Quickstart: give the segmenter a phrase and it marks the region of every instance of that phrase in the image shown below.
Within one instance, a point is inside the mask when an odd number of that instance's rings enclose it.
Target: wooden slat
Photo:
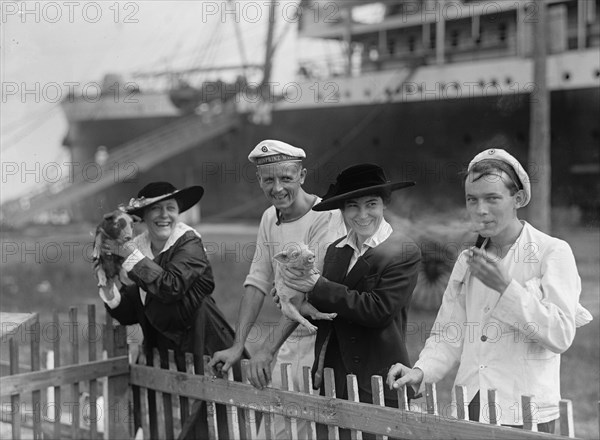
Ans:
[[[282,389],[288,391],[293,391],[293,380],[291,370],[291,363],[281,363]],[[289,417],[285,416],[284,419],[285,430],[286,434],[286,438],[294,440],[298,440],[298,426],[297,421],[295,417]],[[294,407],[292,406],[285,406],[289,409]]]
[[[31,329],[30,333],[31,337],[30,343],[31,347],[31,371],[38,371],[41,369],[40,350],[41,333],[40,328],[39,318],[36,314],[35,322],[31,325]],[[32,391],[33,430],[33,438],[37,440],[42,438],[42,425],[41,408],[42,404],[41,400],[41,390]]]
[[[106,416],[110,415],[110,422],[106,428],[105,433],[105,437],[110,438],[126,438],[130,436],[130,408],[129,375],[126,371],[126,374],[111,376],[107,379],[105,404],[108,405],[108,412]],[[126,328],[123,326],[112,327],[112,320],[109,320],[106,330],[107,356],[111,358],[123,356],[128,360],[128,349]],[[105,420],[109,420],[107,416]]]
[[[254,429],[256,412],[248,409],[244,409],[244,423],[246,438],[249,440],[253,440],[255,437],[255,433]],[[249,365],[249,360],[244,358],[241,362],[241,375],[242,383],[246,384],[250,384],[249,379],[248,371]]]
[[[62,438],[60,414],[61,414],[62,410],[61,391],[60,382],[53,382],[49,385],[54,385],[54,420],[53,418],[54,426],[54,439]],[[53,347],[54,363],[53,368],[56,369],[61,366],[61,343],[60,345],[61,333],[60,320],[58,311],[54,309],[53,316],[53,328],[57,333],[53,341]],[[1,391],[3,387],[0,387]]]
[[[91,363],[97,360],[97,339],[98,337],[96,323],[96,312],[94,304],[89,304],[87,312],[88,312],[88,359]],[[90,439],[94,440],[98,438],[97,423],[98,419],[97,402],[97,389],[98,383],[96,379],[91,379],[89,382],[89,401],[90,405],[89,410],[89,419]]]
[[[228,432],[231,439],[236,440],[241,438],[239,421],[237,407],[233,405],[227,405],[226,409],[227,415]],[[229,382],[233,382],[235,381],[233,372],[233,368],[230,368],[227,373]],[[209,372],[209,368],[205,368],[205,372]]]
[[[158,433],[158,438],[166,438],[165,424],[164,411],[164,400],[161,392],[157,391],[156,394],[156,412],[155,417],[157,421]],[[160,356],[159,352],[157,348],[153,348],[153,368],[161,372],[162,372],[160,365]],[[171,390],[163,390],[163,392],[168,392]]]
[[[360,429],[364,432],[385,434],[390,437],[439,439],[458,438],[469,440],[479,440],[483,438],[493,438],[497,440],[515,439],[515,428],[462,421],[424,413],[415,413],[394,408],[378,407],[364,403],[353,403],[342,399],[284,391],[269,387],[258,394],[255,389],[247,385],[198,375],[192,376],[181,372],[159,371],[139,365],[132,365],[131,370],[131,383],[139,386],[152,387],[160,391],[164,390],[202,400],[213,399],[218,403],[226,404],[232,401],[239,407],[252,409],[263,412],[270,411],[278,415],[285,415],[281,402],[303,408],[319,408],[316,412],[306,411],[299,414],[299,418],[325,424],[332,423],[347,429]],[[519,431],[519,437],[523,439],[548,439],[548,434],[523,431]]]
[[[397,390],[397,396],[399,405],[399,409],[407,411],[409,410],[409,404],[407,394],[407,389],[405,385],[401,385]]]
[[[189,399],[184,396],[179,396],[180,418],[182,428],[186,421],[189,416]],[[183,369],[182,371],[190,372],[192,375],[194,371],[193,368],[193,358],[191,353],[185,353]],[[192,368],[188,371],[188,366]],[[188,363],[188,354],[189,356],[189,363]]]
[[[303,384],[304,388],[303,390],[305,394],[310,395],[314,393],[312,380],[311,367],[307,366],[303,366]],[[316,431],[316,424],[312,421],[305,422],[307,434],[307,440],[315,440],[317,436]]]
[[[567,437],[575,437],[574,430],[573,411],[572,404],[571,400],[564,399],[559,401],[560,423],[560,435]]]
[[[533,419],[532,406],[534,396],[530,395],[522,395],[522,412],[523,426],[523,430],[528,431],[532,431],[537,432],[537,423],[534,423]]]
[[[12,421],[11,419],[12,434],[14,439],[21,439],[21,401],[19,392],[15,392],[11,397],[11,409]],[[19,350],[17,341],[12,336],[9,340],[9,350],[10,370],[11,374],[15,374],[18,372],[19,364]],[[0,386],[0,390],[4,393],[5,391],[4,387]]]
[[[265,434],[266,440],[276,440],[275,425],[275,417],[270,412],[264,412],[263,415]],[[265,410],[268,411],[270,410],[270,407]]]
[[[371,377],[371,388],[373,399],[373,404],[378,406],[385,407],[384,393],[383,386],[383,380],[381,376],[375,375]],[[377,440],[387,440],[387,436],[378,434],[376,437]]]
[[[54,425],[53,421],[42,419],[42,430],[44,438],[53,440],[57,438],[54,435]],[[61,436],[57,439],[69,439],[71,434],[71,424],[61,423]],[[6,423],[11,423],[11,415],[4,411],[0,413],[0,421]],[[21,424],[22,428],[33,430],[33,421],[26,418],[25,420],[22,420]],[[89,438],[90,433],[88,429],[81,428],[82,438]]]
[[[69,316],[70,332],[69,336],[71,349],[71,362],[74,366],[79,364],[79,353],[78,316],[78,312],[76,307],[71,307],[69,310]],[[75,381],[71,386],[72,411],[71,415],[72,427],[72,438],[75,439],[81,438],[80,429],[80,409],[79,396],[79,382]]]
[[[168,440],[174,439],[174,431],[173,408],[172,397],[170,393],[163,393],[163,407],[165,426],[165,438]],[[161,355],[167,357],[162,361],[166,363],[166,367],[160,367],[166,370],[170,369],[169,365],[170,363],[170,357],[169,353],[164,353]]]
[[[356,375],[352,374],[348,374],[346,378],[347,378],[348,400],[354,402],[360,402],[359,396],[359,392],[357,379]],[[355,430],[351,430],[350,434],[352,440],[362,440],[362,432]]]
[[[146,438],[154,439],[158,438],[158,417],[156,403],[157,399],[156,392],[151,387],[147,387],[147,405],[149,425],[149,434]],[[146,364],[148,367],[152,367],[154,362],[153,355],[149,355],[151,356],[146,357]]]
[[[467,388],[466,386],[456,385],[455,388],[455,392],[457,408],[457,418],[460,420],[468,420],[468,403]]]
[[[181,415],[181,410],[180,399],[183,397],[175,395],[172,399],[172,410],[173,428],[174,438],[178,438],[181,431],[182,424]],[[173,350],[168,350],[168,354],[169,370],[174,371],[179,371],[176,364],[175,355]]]
[[[488,397],[489,419],[489,423],[495,425],[499,425],[497,414],[497,393],[495,389],[488,389],[487,394],[488,392]]]
[[[123,375],[128,373],[129,364],[127,355],[114,358],[92,362],[81,365],[70,365],[57,368],[53,370],[44,370],[0,378],[0,395],[5,396],[39,390],[56,384],[61,385],[71,384],[75,381],[85,381],[99,377]]]
[[[325,391],[325,396],[331,398],[336,398],[335,380],[334,371],[332,368],[324,368],[323,380],[323,384]],[[328,436],[329,440],[339,440],[339,430],[338,426],[334,425],[328,425]]]
[[[437,408],[437,400],[436,383],[425,383],[426,393],[426,410],[428,414],[434,415],[438,415]]]
[[[210,440],[214,440],[218,439],[218,431],[217,414],[215,402],[211,400],[206,400],[207,411],[208,433]],[[210,362],[210,358],[208,356],[204,356],[201,360],[202,364],[202,370],[203,374],[208,374],[210,370],[208,367],[208,363]]]
[[[151,434],[149,422],[148,397],[148,392],[147,388],[143,387],[138,387],[139,391],[139,411],[140,423],[144,438],[147,439],[151,438]],[[138,358],[138,363],[142,365],[146,365],[147,361],[144,350],[142,345],[139,345],[138,350],[139,355]]]

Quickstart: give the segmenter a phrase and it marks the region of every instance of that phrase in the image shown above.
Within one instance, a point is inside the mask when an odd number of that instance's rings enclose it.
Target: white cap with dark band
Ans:
[[[498,160],[508,164],[512,167],[520,181],[523,190],[525,194],[525,197],[522,206],[526,206],[531,199],[531,188],[530,179],[527,173],[521,164],[513,156],[503,149],[488,149],[477,154],[468,165],[467,173],[470,173],[474,165],[484,160]]]
[[[264,140],[259,143],[251,152],[248,157],[249,161],[259,166],[264,165],[282,162],[297,161],[302,161],[306,156],[304,150],[293,146],[284,142],[275,140]]]

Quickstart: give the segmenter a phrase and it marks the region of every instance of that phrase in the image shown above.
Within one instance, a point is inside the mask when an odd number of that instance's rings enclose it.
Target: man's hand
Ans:
[[[472,247],[467,254],[467,262],[469,265],[472,275],[479,279],[484,284],[488,287],[502,294],[506,289],[510,283],[511,279],[505,269],[494,259],[488,255],[484,250]]]
[[[126,258],[137,249],[137,245],[131,240],[124,243],[120,243],[116,240],[107,238],[105,238],[102,244],[101,250],[103,254],[110,255],[117,255]]]
[[[296,269],[286,267],[281,273],[282,273],[284,284],[288,287],[294,290],[301,292],[309,292],[313,290],[314,286],[321,275],[317,273],[311,273],[307,275]]]
[[[401,386],[410,385],[417,391],[423,379],[424,375],[422,370],[418,368],[410,368],[400,363],[395,363],[390,369],[387,376],[387,384],[391,390],[400,388]]]
[[[264,387],[268,386],[271,381],[271,368],[274,355],[268,350],[262,349],[250,358],[249,364],[248,375],[250,383],[255,387],[262,390]]]
[[[241,359],[243,352],[243,346],[240,350],[237,346],[233,346],[229,348],[221,351],[215,352],[213,356],[208,365],[212,375],[219,376],[226,372],[237,362]]]
[[[277,294],[277,291],[275,287],[274,286],[271,290],[270,294],[271,294],[273,301],[279,310],[281,310],[280,298],[279,297]]]

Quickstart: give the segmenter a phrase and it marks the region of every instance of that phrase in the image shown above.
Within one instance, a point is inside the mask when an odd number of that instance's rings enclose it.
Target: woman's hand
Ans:
[[[296,269],[286,267],[283,271],[281,271],[284,283],[288,287],[294,290],[301,292],[308,292],[312,291],[314,287],[320,276],[320,273],[313,273],[305,274],[300,271]]]
[[[102,253],[106,255],[117,255],[126,258],[134,252],[137,248],[136,244],[131,240],[124,243],[119,243],[117,240],[106,238],[103,241],[101,248]]]

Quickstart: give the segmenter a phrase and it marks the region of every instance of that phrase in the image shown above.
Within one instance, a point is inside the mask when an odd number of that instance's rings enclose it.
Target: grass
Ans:
[[[79,227],[57,228],[36,227],[20,233],[3,233],[0,237],[2,248],[2,265],[0,281],[0,307],[2,311],[40,312],[42,322],[48,322],[54,309],[65,311],[71,306],[80,306],[80,317],[86,313],[84,306],[93,302],[101,313],[102,305],[97,295],[88,255],[93,227],[84,225]],[[563,396],[572,400],[575,414],[575,434],[580,437],[599,438],[597,405],[599,399],[600,329],[600,231],[596,229],[558,229],[555,234],[569,242],[574,250],[582,283],[581,303],[591,311],[595,319],[588,325],[579,329],[573,345],[562,357],[561,386]],[[243,282],[250,266],[252,255],[251,243],[255,238],[255,228],[251,226],[229,227],[203,225],[198,228],[202,234],[213,269],[217,288],[212,295],[231,324],[236,322]],[[411,359],[416,360],[435,318],[434,312],[412,310],[409,314],[412,330],[406,339]],[[438,384],[438,400],[441,406],[450,401],[449,393],[453,379],[451,375]],[[279,312],[267,298],[259,319],[262,322],[272,322],[278,319]],[[266,334],[258,334],[249,346],[251,352]],[[0,349],[0,357],[6,361],[6,344],[3,340]],[[26,347],[21,356],[22,360],[27,358]],[[83,352],[79,359],[85,359]],[[139,337],[139,332],[132,333]]]

